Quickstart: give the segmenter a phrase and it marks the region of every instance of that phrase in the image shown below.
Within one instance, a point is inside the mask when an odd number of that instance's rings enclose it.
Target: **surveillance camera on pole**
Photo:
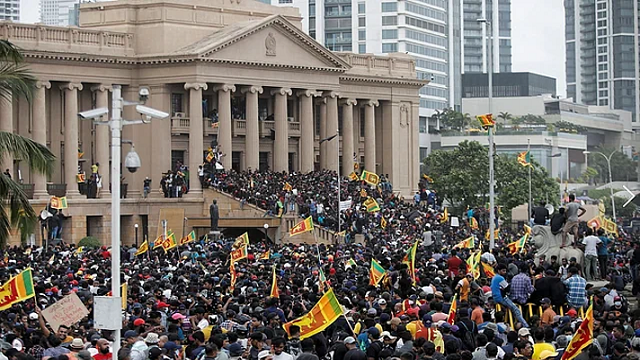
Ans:
[[[107,108],[96,108],[98,109],[93,109],[85,111],[78,113],[78,116],[82,119],[94,119],[101,118],[109,113],[109,109]]]
[[[169,114],[165,112],[141,105],[137,105],[136,107],[136,111],[147,118],[147,120],[149,120],[153,118],[158,119],[162,119],[166,118],[170,115]]]

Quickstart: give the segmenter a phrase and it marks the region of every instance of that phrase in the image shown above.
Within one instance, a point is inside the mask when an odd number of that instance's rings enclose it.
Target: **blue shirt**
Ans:
[[[495,302],[498,303],[503,301],[503,297],[501,291],[501,290],[505,288],[509,285],[508,284],[503,276],[496,274],[493,278],[491,282],[491,286],[492,296]]]
[[[602,243],[598,249],[598,255],[609,255],[607,247],[610,242],[610,241],[609,237],[605,236],[601,236],[599,237],[602,242]]]
[[[578,275],[573,275],[573,276],[564,281],[568,291],[567,299],[569,306],[576,307],[582,307],[586,302],[586,289],[585,291],[586,284],[586,280]]]

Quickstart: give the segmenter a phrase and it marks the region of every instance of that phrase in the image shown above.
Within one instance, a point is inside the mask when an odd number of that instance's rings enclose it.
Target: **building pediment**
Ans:
[[[179,50],[175,55],[191,55],[203,61],[226,62],[257,66],[321,70],[343,72],[349,69],[350,65],[330,51],[325,48],[280,15],[275,15],[264,19],[231,25],[214,32],[193,44]]]

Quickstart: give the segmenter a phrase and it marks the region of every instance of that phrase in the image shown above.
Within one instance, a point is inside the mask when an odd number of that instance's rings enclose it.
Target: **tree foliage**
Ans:
[[[599,152],[609,157],[613,153],[611,159],[612,181],[636,181],[638,177],[636,170],[637,168],[637,163],[622,153],[610,148],[598,147],[588,155],[588,160],[589,166],[597,170],[598,174],[599,183],[609,183],[609,171],[607,161]]]
[[[428,173],[434,180],[432,186],[444,200],[459,208],[479,206],[484,206],[489,200],[489,165],[487,148],[475,141],[465,141],[458,144],[457,148],[451,151],[437,150],[431,153],[425,160]],[[505,213],[509,213],[514,207],[528,202],[528,167],[524,167],[518,164],[515,156],[501,155],[495,155],[494,161],[495,169],[495,178],[496,204],[502,207]],[[551,203],[556,203],[558,199],[559,189],[558,185],[548,174],[545,169],[541,167],[534,160],[532,171],[532,196],[534,200],[547,200]]]
[[[452,130],[463,131],[471,124],[472,120],[471,116],[467,113],[462,113],[449,108],[446,108],[441,111],[437,110],[432,116],[432,119],[439,120],[441,125],[448,130]]]

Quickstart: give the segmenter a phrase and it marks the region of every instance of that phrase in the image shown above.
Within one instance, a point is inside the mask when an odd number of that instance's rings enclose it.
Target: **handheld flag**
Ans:
[[[593,327],[594,323],[593,308],[593,303],[591,303],[585,315],[585,317],[578,330],[574,334],[571,341],[562,356],[561,360],[571,360],[578,356],[584,349],[592,343],[594,338]]]
[[[153,250],[157,249],[158,248],[162,248],[165,240],[163,239],[163,235],[159,235],[154,242]]]
[[[288,191],[288,192],[293,190],[292,186],[287,182],[286,181],[283,187],[283,190]]]
[[[12,278],[0,287],[0,310],[4,310],[11,307],[13,304],[21,302],[31,298],[35,296],[35,292],[32,277],[32,272],[30,267],[16,276]]]
[[[352,259],[354,258],[350,258],[349,261],[348,259],[345,265],[345,268],[353,268],[357,267],[356,261]]]
[[[359,180],[359,179],[358,175],[354,172],[353,172],[351,173],[350,173],[348,177],[351,181],[355,181]]]
[[[595,217],[588,221],[587,224],[589,227],[594,228],[597,230],[598,229],[602,226],[602,220],[601,216],[595,216]]]
[[[260,256],[260,260],[269,260],[270,258],[270,250],[268,250],[264,252],[263,255]]]
[[[370,279],[369,284],[370,285],[377,286],[378,284],[382,279],[385,275],[386,273],[385,269],[374,259],[372,258],[371,262],[371,266],[369,274]]]
[[[414,284],[416,283],[415,268],[415,260],[418,243],[418,241],[416,241],[408,251],[403,259],[403,264],[407,264],[410,276]]]
[[[531,163],[531,159],[530,152],[528,151],[524,151],[518,155],[517,160],[518,163],[523,166],[532,166]]]
[[[292,325],[296,325],[300,327],[300,339],[302,340],[312,336],[323,331],[328,327],[343,314],[342,308],[331,287],[320,299],[312,309],[305,315],[290,322],[283,324],[283,327],[287,334],[291,334],[289,330]]]
[[[430,183],[433,183],[433,181],[432,177],[428,176],[427,174],[423,174],[422,176],[424,180],[425,180]]]
[[[367,193],[366,188],[365,190],[364,188],[360,190],[360,196],[364,198],[365,197],[367,197]]]
[[[604,222],[603,227],[607,233],[612,234],[618,235],[617,224],[613,221],[607,218],[604,218]]]
[[[77,183],[84,183],[86,180],[86,175],[84,173],[80,173],[76,175],[76,176]]]
[[[448,208],[445,207],[442,217],[440,219],[440,223],[446,223],[449,219]]]
[[[474,236],[471,236],[463,240],[457,244],[453,247],[454,249],[459,248],[467,248],[471,249],[475,247],[475,240]]]
[[[165,253],[169,250],[178,246],[175,236],[175,234],[171,231],[169,231],[169,233],[167,237],[163,243],[162,246],[165,252]]]
[[[494,230],[494,238],[497,239],[499,238],[499,233],[500,229],[499,228]],[[485,239],[490,239],[490,230],[488,229],[485,234]]]
[[[478,230],[479,228],[478,221],[473,217],[470,218],[470,222],[469,224],[472,230]]]
[[[145,240],[140,246],[136,253],[135,252],[135,256],[137,256],[141,255],[145,253],[149,250],[149,245],[147,240]]]
[[[248,233],[246,232],[241,235],[242,236],[237,237],[233,245],[232,246],[233,249],[236,249],[249,244],[249,240]]]
[[[181,246],[187,244],[196,240],[196,238],[195,231],[192,230],[188,235],[183,238],[180,239],[180,241],[179,245]]]
[[[531,236],[532,228],[529,226],[525,224],[524,225],[523,227],[526,235]]]
[[[273,267],[272,284],[270,295],[270,297],[275,298],[279,298],[279,291],[277,283],[277,279],[276,275],[275,266]]]
[[[121,285],[121,304],[122,310],[125,310],[127,307],[128,286],[126,282]],[[110,291],[105,295],[111,297],[112,297],[114,292]]]
[[[508,249],[509,249],[511,254],[513,255],[523,250],[524,246],[529,235],[525,234],[518,240],[514,242],[507,244]]]
[[[367,212],[371,213],[372,212],[380,211],[380,208],[378,204],[375,199],[371,198],[369,198],[363,202],[363,204],[366,208]]]
[[[475,253],[470,255],[466,262],[467,264],[468,270],[466,270],[472,274],[474,279],[476,279],[480,277],[479,265],[481,254],[480,250]]]
[[[289,235],[292,237],[308,231],[313,231],[314,227],[313,224],[313,220],[311,216],[309,216],[309,217],[302,221],[298,223],[293,227],[289,230]]]
[[[232,264],[240,260],[244,259],[248,257],[248,251],[246,243],[245,245],[232,251],[230,255],[231,257],[231,262]]]
[[[67,201],[66,197],[52,197],[50,203],[51,201],[51,207],[55,209],[67,209],[68,207]]]
[[[381,217],[380,225],[382,229],[386,229],[387,226],[387,222],[385,218],[383,217]]]
[[[237,279],[237,275],[235,271],[234,263],[235,262],[231,261],[230,268],[230,274],[231,278],[230,285],[230,292],[233,292],[235,288],[235,284]]]
[[[380,181],[379,177],[377,174],[363,170],[361,174],[360,180],[362,180],[366,182],[371,185],[377,186]]]
[[[206,162],[209,163],[213,160],[214,156],[212,152],[208,152],[207,156],[206,157]]]
[[[495,271],[493,267],[489,264],[482,262],[482,265],[484,273],[487,278],[491,278],[495,277]]]
[[[457,294],[455,294],[451,304],[448,316],[447,321],[450,325],[453,325],[455,321],[457,310]]]
[[[492,117],[492,114],[486,114],[484,115],[480,115],[476,116],[476,118],[480,123],[483,129],[487,130],[488,129],[494,127],[495,123],[495,122]]]

